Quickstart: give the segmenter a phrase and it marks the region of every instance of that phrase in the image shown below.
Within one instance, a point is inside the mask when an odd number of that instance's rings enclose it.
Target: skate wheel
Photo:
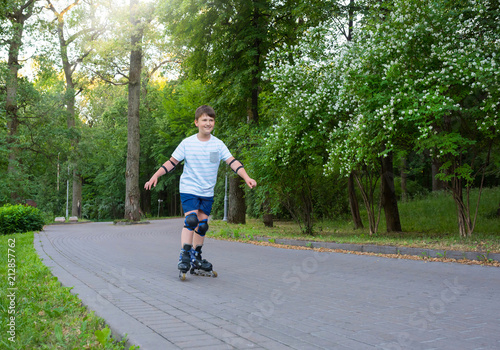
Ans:
[[[215,278],[218,276],[217,272],[213,271],[212,272],[212,277]]]
[[[186,279],[186,273],[184,272],[179,272],[179,278],[181,281],[185,281]]]

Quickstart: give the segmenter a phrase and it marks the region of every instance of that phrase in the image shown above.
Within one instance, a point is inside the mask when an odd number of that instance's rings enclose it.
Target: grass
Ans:
[[[281,238],[286,238],[316,241],[327,241],[340,243],[371,244],[411,247],[447,250],[480,251],[494,253],[500,253],[500,218],[495,214],[498,208],[500,196],[500,187],[483,190],[476,228],[471,238],[459,237],[454,203],[449,194],[445,193],[434,193],[423,198],[414,199],[404,203],[399,203],[400,216],[404,232],[398,233],[387,233],[382,212],[378,234],[370,235],[368,229],[362,229],[354,230],[352,222],[348,220],[327,220],[315,222],[315,233],[312,237],[304,235],[297,224],[289,221],[275,221],[273,228],[265,227],[261,220],[253,219],[247,219],[247,225],[237,225],[215,220],[210,223],[212,237],[228,239],[253,239],[257,236],[264,236],[272,239]],[[473,192],[471,203],[477,199],[477,192]],[[363,222],[367,224],[366,213],[362,212]]]
[[[34,235],[32,231],[24,234],[0,235],[0,247],[2,260],[0,264],[1,286],[0,311],[1,315],[1,325],[0,348],[7,349],[125,349],[125,340],[119,342],[112,339],[110,330],[103,321],[85,308],[77,296],[70,293],[71,288],[63,287],[39,258],[33,245]]]

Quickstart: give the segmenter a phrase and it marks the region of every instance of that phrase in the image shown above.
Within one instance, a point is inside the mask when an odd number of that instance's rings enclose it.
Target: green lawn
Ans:
[[[474,251],[478,250],[500,253],[500,218],[496,214],[500,199],[500,188],[490,188],[483,191],[479,208],[476,228],[471,238],[464,238],[459,236],[454,202],[448,193],[437,193],[421,198],[399,203],[400,216],[404,232],[398,233],[387,233],[382,212],[380,222],[380,226],[377,234],[369,235],[368,229],[353,230],[353,223],[347,219],[317,221],[314,227],[316,233],[312,236],[307,236],[301,233],[299,225],[289,221],[275,221],[273,228],[265,227],[261,220],[253,219],[247,220],[247,225],[236,225],[217,220],[210,221],[211,236],[217,238],[242,238],[246,239],[258,236],[264,236],[272,238],[289,238],[319,241],[330,241],[340,243],[374,244],[416,247],[434,249]],[[477,199],[477,191],[473,191],[471,203],[475,203]],[[361,212],[364,224],[367,225],[366,212]]]

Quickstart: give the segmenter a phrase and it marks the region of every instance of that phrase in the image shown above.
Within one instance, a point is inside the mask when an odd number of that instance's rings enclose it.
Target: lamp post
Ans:
[[[69,162],[68,164],[68,171],[67,186],[67,190],[66,207],[66,220],[70,219],[69,218],[69,185],[69,179],[70,171]]]
[[[57,192],[59,192],[59,186],[60,170],[60,163],[59,165],[60,151],[58,154],[57,171]]]
[[[226,173],[225,182],[225,188],[224,205],[224,214],[223,221],[227,221],[228,202],[228,193],[227,195],[228,189],[228,176]]]
[[[163,201],[164,200],[158,199],[158,218],[160,213],[160,208],[161,204]]]

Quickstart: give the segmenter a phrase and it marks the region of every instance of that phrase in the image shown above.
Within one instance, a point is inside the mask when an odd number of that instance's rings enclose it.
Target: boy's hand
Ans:
[[[246,184],[252,189],[257,186],[257,184],[255,180],[250,178],[246,180]]]
[[[144,187],[146,190],[150,190],[152,187],[156,187],[158,179],[156,177],[152,177],[149,181],[145,183]]]

